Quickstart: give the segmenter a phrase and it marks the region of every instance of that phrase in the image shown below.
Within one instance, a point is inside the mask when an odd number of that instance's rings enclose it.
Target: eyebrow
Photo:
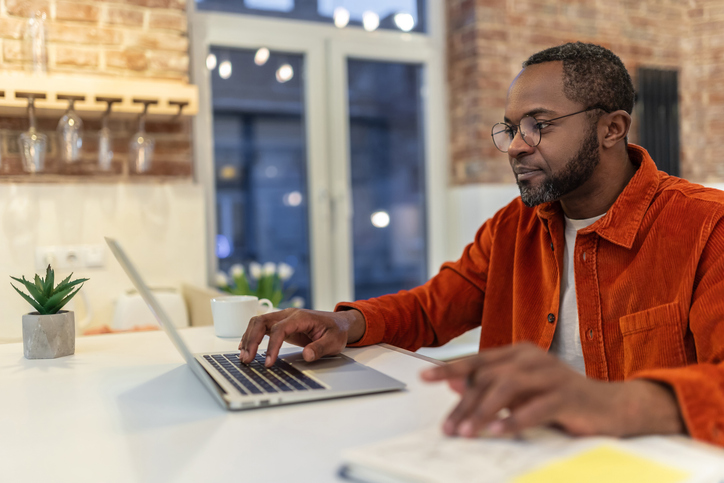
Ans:
[[[529,111],[525,113],[522,117],[530,116],[534,116],[538,114],[547,114],[552,116],[555,115],[555,111],[550,110],[545,108],[537,108]],[[506,117],[504,117],[504,122],[512,124],[512,122]]]

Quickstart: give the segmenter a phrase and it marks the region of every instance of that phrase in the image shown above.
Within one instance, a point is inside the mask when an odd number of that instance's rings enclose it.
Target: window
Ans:
[[[425,180],[420,97],[422,66],[410,64],[368,61],[352,59],[348,61],[350,155],[353,214],[354,299],[364,299],[412,288],[425,282],[427,278],[425,217]]]
[[[341,28],[349,26],[358,26],[370,31],[384,29],[411,32],[425,32],[424,2],[420,0],[368,0],[360,1],[338,0],[196,0],[197,9],[203,11],[220,11],[251,15],[270,16],[333,24]]]
[[[200,92],[200,108],[195,120],[195,158],[210,162],[197,164],[197,178],[208,187],[209,245],[217,248],[209,256],[210,281],[217,270],[245,260],[285,262],[295,266],[296,294],[307,298],[307,307],[330,311],[338,301],[366,298],[422,284],[445,260],[445,229],[430,230],[430,225],[444,226],[447,149],[442,24],[442,4],[435,4],[438,22],[427,35],[386,31],[374,32],[270,17],[199,12],[191,16],[193,75]]]
[[[207,68],[212,67],[212,85],[217,223],[216,253],[219,260],[219,269],[226,271],[235,263],[264,262],[285,263],[294,268],[294,274],[286,284],[290,294],[310,302],[309,257],[308,230],[306,212],[307,199],[305,133],[303,113],[303,83],[299,74],[303,71],[303,57],[267,51],[262,61],[257,51],[213,47],[208,57],[216,60],[207,63]]]

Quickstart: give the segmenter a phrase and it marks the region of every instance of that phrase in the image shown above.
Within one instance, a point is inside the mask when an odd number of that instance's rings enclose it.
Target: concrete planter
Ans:
[[[70,311],[60,311],[56,314],[42,315],[35,312],[22,316],[24,352],[25,359],[51,359],[74,354],[75,346],[75,328],[74,313]]]

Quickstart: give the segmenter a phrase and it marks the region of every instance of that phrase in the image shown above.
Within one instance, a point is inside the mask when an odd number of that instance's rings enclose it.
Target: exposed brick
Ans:
[[[149,19],[149,29],[157,29],[172,30],[182,32],[186,32],[187,28],[187,20],[186,16],[180,13],[174,13],[170,12],[168,13],[161,11],[151,11]]]
[[[163,52],[149,52],[148,55],[149,64],[149,69],[155,71],[172,71],[176,72],[187,73],[189,69],[189,59],[188,55],[175,53]]]
[[[125,0],[125,3],[138,6],[151,8],[168,9],[178,9],[183,10],[186,6],[186,0]]]
[[[38,12],[45,13],[48,18],[50,15],[50,4],[49,0],[5,0],[5,3],[8,15],[18,16],[28,18],[30,18],[32,14]]]
[[[27,24],[25,20],[13,18],[0,18],[0,38],[17,39],[22,39],[24,34],[25,29]]]
[[[149,63],[145,53],[143,50],[129,50],[117,51],[106,51],[106,65],[109,67],[139,72],[148,70]]]
[[[140,34],[129,34],[128,44],[134,47],[145,49],[155,50],[188,51],[188,38],[184,36],[166,33],[144,33]]]
[[[144,20],[144,14],[142,10],[121,7],[109,5],[107,10],[106,23],[113,25],[119,25],[137,27],[142,27]]]
[[[10,40],[4,40],[2,44],[3,54],[3,61],[8,62],[22,62],[24,59],[24,55],[22,42],[18,41]]]
[[[119,45],[123,40],[123,34],[118,30],[100,27],[84,28],[62,24],[50,24],[48,31],[48,37],[50,41],[55,42],[78,44],[105,45]]]
[[[99,53],[97,50],[83,49],[75,47],[57,46],[55,50],[55,61],[56,65],[63,66],[92,67],[97,67],[99,64]]]
[[[56,19],[61,20],[66,20],[84,22],[98,22],[100,15],[100,10],[97,5],[86,3],[80,3],[73,1],[59,1],[56,4]]]

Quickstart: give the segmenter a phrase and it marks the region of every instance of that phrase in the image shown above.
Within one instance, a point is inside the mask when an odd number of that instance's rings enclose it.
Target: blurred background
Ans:
[[[72,271],[90,279],[75,307],[89,327],[111,324],[121,295],[131,287],[103,244],[103,235],[119,238],[152,286],[181,291],[213,290],[233,267],[269,263],[291,267],[284,281],[285,301],[328,311],[338,301],[372,297],[421,285],[447,260],[456,259],[483,221],[518,194],[506,156],[495,149],[489,135],[491,126],[502,119],[507,88],[528,55],[568,41],[594,42],[618,53],[635,81],[637,101],[630,141],[645,146],[663,171],[718,188],[724,179],[724,165],[716,154],[724,127],[724,2],[711,0],[670,1],[414,0],[0,0],[0,278],[0,341],[18,339],[21,315],[29,310],[9,285],[9,275],[29,277],[52,260],[63,277]],[[47,136],[43,167],[31,170],[17,140],[29,128],[28,95],[36,96],[37,131]],[[85,96],[73,106],[84,127],[76,159],[68,159],[60,120],[68,110],[67,93]],[[101,150],[106,134],[112,156]],[[206,323],[195,319],[190,305],[188,324]],[[120,99],[107,112],[107,97]]]

